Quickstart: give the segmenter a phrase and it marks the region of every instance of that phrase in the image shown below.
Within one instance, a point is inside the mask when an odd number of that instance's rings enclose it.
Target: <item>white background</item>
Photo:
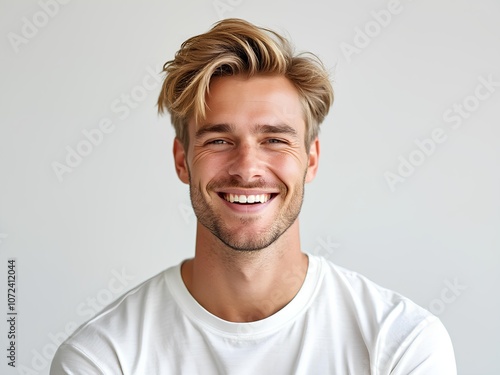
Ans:
[[[171,154],[173,134],[168,117],[157,117],[155,105],[160,87],[153,76],[188,37],[207,31],[220,17],[239,17],[289,35],[299,51],[308,50],[317,54],[332,72],[336,97],[332,111],[322,127],[320,172],[316,180],[308,186],[301,221],[303,251],[321,254],[343,266],[361,272],[379,284],[398,291],[439,315],[453,339],[460,374],[499,374],[500,326],[499,286],[500,246],[499,113],[500,87],[480,88],[481,100],[473,97],[482,79],[500,82],[500,3],[496,1],[402,0],[387,21],[376,21],[390,3],[384,0],[342,1],[310,0],[306,1],[220,0],[228,6],[218,11],[213,0],[179,1],[72,1],[46,12],[37,1],[0,1],[1,34],[0,213],[0,311],[7,311],[7,258],[17,258],[17,370],[7,367],[7,315],[0,316],[0,374],[47,374],[55,346],[74,325],[81,324],[112,299],[165,268],[193,255],[195,218],[190,209],[187,187],[179,182],[174,172]],[[81,131],[97,129],[102,119],[110,119],[112,130],[59,182],[52,163],[65,163],[69,148],[75,150],[86,138]],[[391,189],[384,174],[397,172],[402,159],[411,157],[418,165]],[[415,141],[428,138],[439,128],[446,139],[421,159]],[[455,103],[470,109],[453,122],[442,119]],[[363,47],[360,32],[371,34]],[[136,98],[124,105],[123,94]]]

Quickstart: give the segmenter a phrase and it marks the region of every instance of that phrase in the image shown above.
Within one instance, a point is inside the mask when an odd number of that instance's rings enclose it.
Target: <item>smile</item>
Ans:
[[[266,193],[268,194],[246,195],[242,195],[227,193],[222,193],[221,196],[222,198],[231,203],[248,204],[265,203],[271,199],[272,194]]]

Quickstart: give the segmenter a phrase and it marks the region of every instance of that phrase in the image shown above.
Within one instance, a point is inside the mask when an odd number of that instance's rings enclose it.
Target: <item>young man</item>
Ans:
[[[129,292],[81,327],[60,347],[52,363],[51,374],[390,374],[428,374],[444,375],[456,373],[453,350],[448,334],[439,320],[404,297],[376,285],[360,275],[336,266],[322,258],[306,254],[301,250],[298,218],[304,194],[304,183],[312,180],[317,172],[319,153],[318,129],[334,99],[328,75],[320,62],[311,55],[294,56],[287,41],[279,35],[241,20],[229,19],[220,22],[207,33],[189,39],[164,67],[166,76],[158,102],[160,112],[168,110],[175,128],[174,155],[176,171],[181,181],[189,185],[192,204],[197,217],[195,257],[166,270]]]

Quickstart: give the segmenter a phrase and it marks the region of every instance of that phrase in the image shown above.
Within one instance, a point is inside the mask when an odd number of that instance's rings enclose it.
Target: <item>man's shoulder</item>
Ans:
[[[412,331],[419,330],[439,319],[409,298],[391,289],[381,286],[364,275],[335,264],[329,260],[322,258],[324,273],[323,285],[335,305],[336,309],[346,314],[355,317],[357,321],[367,329],[371,330],[375,336],[377,331],[384,331],[388,333],[393,330],[401,333],[405,330],[407,335]]]
[[[455,373],[453,348],[448,334],[440,319],[408,298],[392,290],[383,287],[357,272],[338,266],[326,259],[321,259],[323,271],[323,298],[329,300],[327,307],[337,323],[341,322],[337,329],[347,326],[347,331],[351,339],[354,332],[359,332],[362,342],[373,356],[373,360],[379,370],[390,372],[394,365],[398,360],[402,368],[417,368],[427,373]]]
[[[142,351],[142,344],[144,337],[144,332],[150,336],[156,332],[156,327],[161,327],[166,331],[173,330],[178,309],[173,296],[175,285],[180,277],[180,264],[168,268],[138,285],[121,296],[88,321],[83,324],[58,348],[51,366],[51,374],[66,374],[68,369],[80,369],[85,373],[120,373],[121,361],[126,358],[126,363],[134,363]],[[150,338],[154,342],[158,342],[155,338]]]
[[[172,303],[171,290],[168,280],[171,275],[177,271],[179,266],[170,267],[142,282],[119,297],[89,320],[83,324],[66,340],[65,344],[70,345],[76,345],[91,340],[95,340],[95,336],[108,337],[124,338],[134,332],[139,318],[143,321],[154,320],[156,315],[160,314],[161,311],[165,312]]]
[[[337,291],[341,290],[350,297],[363,300],[366,303],[381,303],[389,308],[402,302],[406,302],[412,304],[416,309],[421,310],[426,314],[430,314],[428,311],[422,308],[403,295],[396,291],[382,286],[368,277],[358,272],[340,266],[325,258],[320,258],[325,270],[325,277],[330,283],[335,284]]]

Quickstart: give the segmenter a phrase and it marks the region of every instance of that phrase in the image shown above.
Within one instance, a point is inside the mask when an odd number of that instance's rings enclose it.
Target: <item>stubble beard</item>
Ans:
[[[258,233],[248,231],[247,233],[236,232],[227,227],[222,216],[214,211],[201,192],[201,186],[197,186],[193,185],[190,171],[189,173],[190,196],[193,208],[199,223],[205,227],[226,246],[237,251],[248,252],[261,250],[268,247],[281,237],[296,220],[300,212],[304,196],[305,172],[301,183],[296,184],[293,195],[289,201],[288,206],[284,207],[284,201],[279,208],[278,216],[273,220],[271,225]],[[236,188],[261,188],[270,187],[263,180],[251,185],[244,186],[236,181],[230,179],[226,181],[218,181],[207,186],[208,192],[215,187]],[[240,221],[243,227],[250,225],[259,220],[260,217],[247,218],[241,216]],[[278,186],[272,186],[279,189],[279,195],[283,200],[289,190],[282,183]]]

